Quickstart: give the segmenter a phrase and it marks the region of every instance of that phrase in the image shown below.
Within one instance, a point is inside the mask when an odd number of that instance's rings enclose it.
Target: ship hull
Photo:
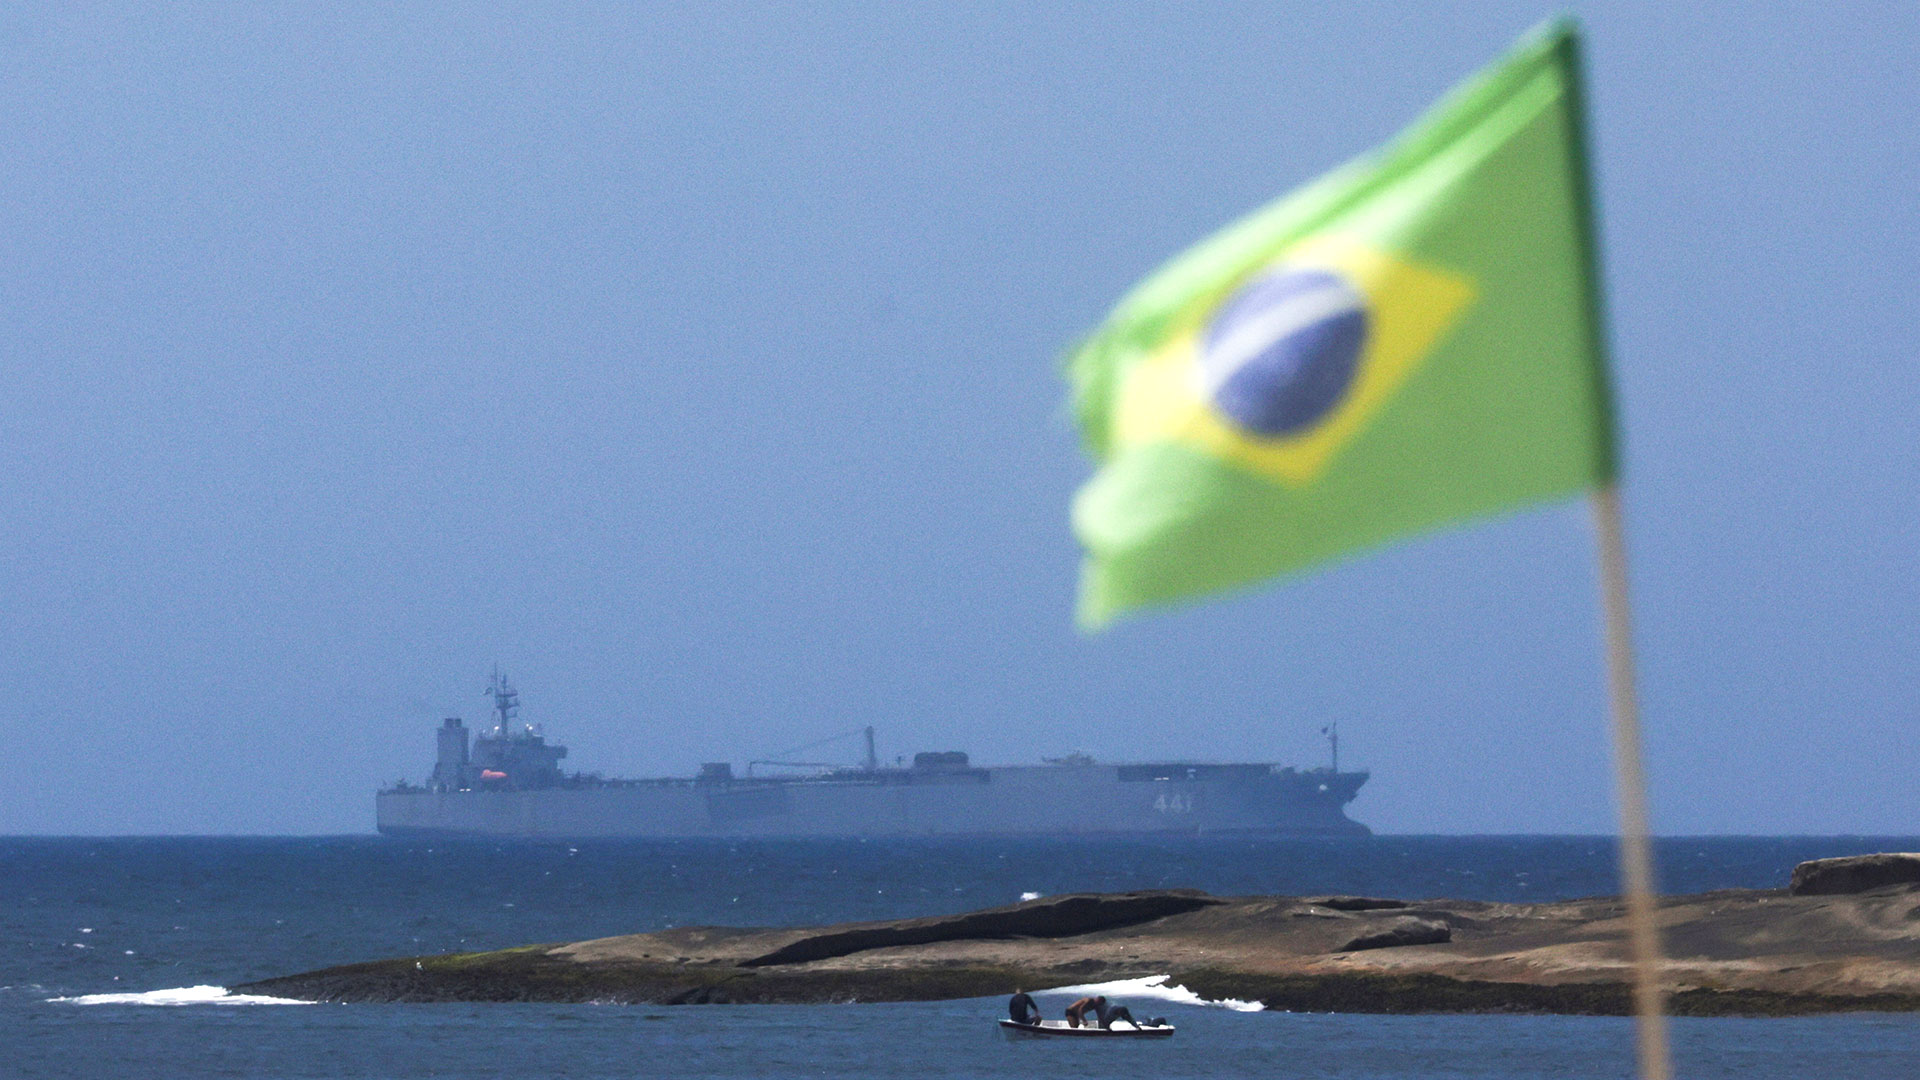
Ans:
[[[867,775],[806,780],[638,781],[529,790],[390,790],[377,794],[377,828],[387,835],[506,837],[541,839],[746,837],[811,837],[1257,833],[1324,836],[1365,836],[1370,832],[1342,812],[1368,774],[1284,769],[1265,765],[1180,765],[1153,766],[1015,766],[930,774],[889,770]]]

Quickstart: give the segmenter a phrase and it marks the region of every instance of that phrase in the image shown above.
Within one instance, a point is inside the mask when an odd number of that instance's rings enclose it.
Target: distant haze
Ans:
[[[1065,418],[1056,359],[1140,275],[1222,223],[1384,139],[1544,14],[1499,1],[1403,12],[1391,5],[624,6],[16,5],[0,15],[0,678],[7,694],[0,833],[365,832],[376,784],[426,773],[439,716],[484,719],[487,671],[500,662],[575,768],[620,775],[683,773],[874,724],[883,757],[941,748],[1012,763],[1081,748],[1102,759],[1325,760],[1319,727],[1340,721],[1344,762],[1374,770],[1351,815],[1385,832],[1605,832],[1613,828],[1590,531],[1583,506],[1563,504],[1413,542],[1313,577],[1080,637],[1070,625],[1076,559],[1065,506],[1089,470]],[[1920,362],[1919,9],[1584,4],[1628,483],[1626,495],[1658,832],[1915,832],[1920,752]]]

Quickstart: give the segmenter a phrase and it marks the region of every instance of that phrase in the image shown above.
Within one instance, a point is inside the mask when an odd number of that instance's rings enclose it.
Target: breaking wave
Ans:
[[[1034,991],[1035,994],[1088,996],[1096,994],[1116,998],[1157,1000],[1173,1004],[1222,1008],[1243,1012],[1264,1011],[1265,1006],[1257,1001],[1250,1002],[1237,999],[1208,1000],[1178,984],[1168,985],[1169,975],[1154,975],[1136,978]]]
[[[190,987],[172,988],[142,992],[93,994],[47,999],[52,1002],[79,1005],[150,1005],[154,1006],[217,1005],[303,1005],[311,1002],[262,995],[234,994],[221,986],[201,985]]]

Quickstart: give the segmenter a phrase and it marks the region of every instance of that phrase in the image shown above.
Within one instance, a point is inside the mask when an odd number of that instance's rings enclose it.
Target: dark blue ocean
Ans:
[[[784,925],[931,914],[1013,902],[1023,894],[1184,886],[1220,893],[1342,893],[1511,900],[1562,898],[1615,892],[1612,846],[1605,839],[1382,837],[1359,841],[1205,840],[643,843],[557,845],[437,844],[347,838],[0,839],[0,1077],[243,1077],[247,1078],[912,1076],[941,1077],[1629,1078],[1631,1022],[1615,1018],[1342,1016],[1253,1012],[1153,1001],[1182,1031],[1156,1044],[1006,1043],[991,1024],[1001,1000],[831,1006],[280,1005],[223,1003],[218,989],[260,977],[376,957],[564,941],[690,924]],[[1920,1016],[1862,1014],[1791,1020],[1681,1019],[1674,1026],[1682,1078],[1895,1077],[1920,1075]],[[1920,849],[1920,838],[1710,838],[1660,841],[1661,884],[1670,892],[1780,885],[1798,860],[1846,853]]]

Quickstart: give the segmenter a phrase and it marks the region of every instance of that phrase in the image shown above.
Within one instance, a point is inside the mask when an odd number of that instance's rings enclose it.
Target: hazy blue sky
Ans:
[[[0,20],[0,676],[7,693],[0,832],[365,832],[377,782],[423,777],[438,716],[483,717],[487,669],[503,663],[575,767],[622,775],[677,773],[873,723],[884,755],[955,747],[997,763],[1082,748],[1098,756],[1323,761],[1318,726],[1339,719],[1348,760],[1375,770],[1352,814],[1384,832],[1609,831],[1613,826],[1589,524],[1569,503],[1419,541],[1316,577],[1081,638],[1070,623],[1076,561],[1065,506],[1088,470],[1065,419],[1055,359],[1135,279],[1210,229],[1383,139],[1552,8],[1497,2],[1423,7],[1336,4],[703,6],[9,5]],[[1920,5],[1585,5],[1658,832],[1920,832],[1920,498],[1920,301]]]

